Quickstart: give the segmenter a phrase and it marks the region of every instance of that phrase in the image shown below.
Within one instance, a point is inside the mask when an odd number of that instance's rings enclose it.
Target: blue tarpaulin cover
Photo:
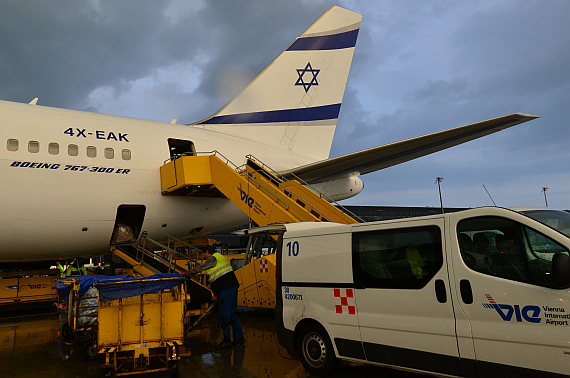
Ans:
[[[106,302],[112,300],[131,297],[158,292],[178,286],[186,279],[183,274],[171,273],[163,273],[145,277],[128,279],[128,283],[113,285],[99,287],[99,298]],[[154,279],[158,279],[158,281],[148,282],[148,280],[152,280]],[[172,278],[178,278],[181,280],[176,280]]]
[[[99,286],[99,298],[105,302],[117,299],[131,297],[153,293],[172,288],[179,285],[185,278],[184,274],[168,273],[163,273],[145,277],[135,278],[131,276],[87,276],[79,277],[80,281],[80,294],[84,294],[93,284],[98,283],[105,284],[120,281],[123,283],[113,285],[107,285]],[[57,285],[57,289],[61,297],[68,297],[70,286],[61,284],[59,279]],[[66,293],[59,290],[62,285],[62,290],[66,289]],[[159,281],[148,282],[148,280],[154,280],[155,278]],[[179,278],[183,280],[177,280],[172,278]]]
[[[130,275],[113,276],[97,275],[88,275],[86,276],[79,276],[63,278],[58,280],[56,284],[56,288],[58,292],[59,296],[62,301],[67,302],[69,297],[69,293],[72,286],[63,284],[62,281],[69,280],[74,278],[78,278],[80,282],[80,288],[79,292],[82,297],[89,289],[94,284],[98,282],[105,282],[120,281],[130,279],[134,279],[134,277]]]

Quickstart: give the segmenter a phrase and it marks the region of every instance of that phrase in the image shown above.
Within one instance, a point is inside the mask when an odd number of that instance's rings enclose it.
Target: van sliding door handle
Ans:
[[[439,279],[435,281],[435,289],[436,295],[438,302],[443,303],[447,302],[447,297],[444,280]]]
[[[473,302],[473,295],[470,283],[469,281],[464,279],[460,281],[460,291],[462,299],[465,304],[472,304]]]

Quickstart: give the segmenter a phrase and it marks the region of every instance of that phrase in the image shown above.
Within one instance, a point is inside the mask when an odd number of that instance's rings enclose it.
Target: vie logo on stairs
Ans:
[[[242,186],[237,186],[238,190],[240,191],[241,199],[245,203],[252,209],[255,202],[254,198],[250,197],[241,187]]]

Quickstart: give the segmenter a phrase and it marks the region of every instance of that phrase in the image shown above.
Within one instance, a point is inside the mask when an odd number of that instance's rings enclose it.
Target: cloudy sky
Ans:
[[[371,0],[367,1],[275,0],[230,1],[186,0],[56,1],[0,0],[0,100],[27,102],[38,96],[40,105],[82,110],[168,122],[191,123],[213,114],[259,72],[331,5],[339,5],[364,15],[330,157],[516,112],[531,113],[541,118],[454,148],[361,177],[365,183],[364,192],[344,203],[358,205],[440,206],[435,177],[443,175],[442,190],[445,207],[472,207],[492,205],[484,184],[498,206],[530,205],[545,206],[542,188],[546,186],[549,207],[570,209],[570,127],[570,1],[564,0]]]

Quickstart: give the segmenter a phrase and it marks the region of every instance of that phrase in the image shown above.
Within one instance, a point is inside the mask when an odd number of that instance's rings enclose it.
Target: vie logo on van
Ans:
[[[241,187],[242,186],[238,186],[237,188],[240,192],[240,196],[242,201],[247,204],[251,209],[256,201],[246,193]]]
[[[540,323],[542,319],[541,320],[540,314],[541,310],[540,306],[530,305],[525,306],[521,309],[519,305],[497,304],[490,294],[485,294],[489,302],[490,303],[483,303],[483,307],[495,309],[496,311],[504,321],[511,321],[514,315],[517,322],[523,322],[523,319],[528,322],[533,323]]]

